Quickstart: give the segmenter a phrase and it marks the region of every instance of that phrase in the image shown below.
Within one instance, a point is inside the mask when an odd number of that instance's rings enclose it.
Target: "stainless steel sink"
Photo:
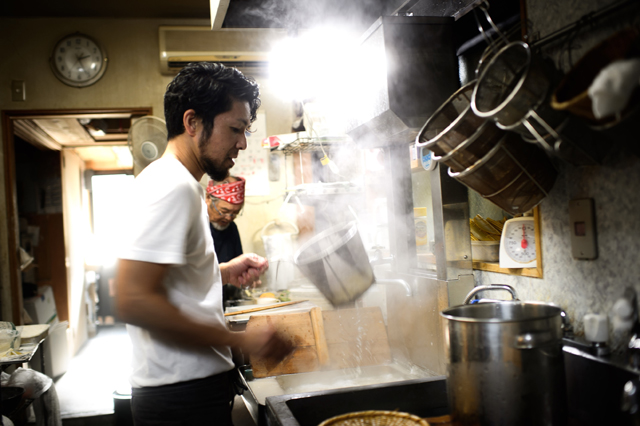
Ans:
[[[323,421],[331,417],[356,411],[377,410],[384,410],[406,412],[422,417],[432,417],[444,415],[449,413],[446,389],[446,379],[444,376],[410,380],[402,382],[387,383],[340,389],[267,397],[266,402],[267,425],[292,426],[316,426]]]
[[[242,377],[246,390],[242,396],[248,410],[257,424],[262,425],[266,424],[266,397],[292,395],[310,395],[327,394],[342,390],[354,391],[366,388],[371,385],[384,386],[397,385],[401,383],[417,382],[435,378],[444,379],[444,376],[435,376],[432,372],[414,367],[393,363],[386,365],[369,366],[347,369],[311,372],[277,376],[257,379],[247,378],[249,370],[244,370]]]
[[[434,375],[423,370],[413,369],[396,364],[389,364],[346,369],[283,375],[274,378],[283,390],[283,394],[296,394],[309,392],[333,390],[337,389],[403,381],[423,378]]]

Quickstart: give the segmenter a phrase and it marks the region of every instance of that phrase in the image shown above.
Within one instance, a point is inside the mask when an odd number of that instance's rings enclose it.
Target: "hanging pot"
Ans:
[[[445,329],[445,338],[448,361],[447,372],[448,395],[453,424],[458,426],[483,425],[501,425],[536,426],[566,425],[566,397],[562,342],[562,310],[557,306],[541,303],[518,301],[511,287],[504,285],[476,287],[467,297],[465,304],[447,309],[440,314],[448,320]],[[466,304],[477,292],[496,289],[509,290],[515,299],[511,301],[490,301],[486,303]]]
[[[373,270],[358,231],[356,222],[347,222],[349,223],[336,225],[314,236],[300,247],[294,257],[294,261],[303,273],[334,306],[341,306],[352,303],[368,289],[374,281]]]

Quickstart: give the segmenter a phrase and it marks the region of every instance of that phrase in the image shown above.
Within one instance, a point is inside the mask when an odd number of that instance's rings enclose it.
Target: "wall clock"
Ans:
[[[57,78],[64,83],[70,86],[77,87],[85,87],[94,84],[104,75],[107,65],[107,56],[105,51],[94,39],[84,34],[76,33],[65,36],[57,42],[53,51],[50,61],[52,69]]]

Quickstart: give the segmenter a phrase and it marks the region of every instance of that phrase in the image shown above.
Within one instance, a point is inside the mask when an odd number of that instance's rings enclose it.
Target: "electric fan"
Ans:
[[[161,157],[165,150],[167,145],[167,135],[166,124],[163,119],[153,116],[144,116],[135,121],[132,125],[128,133],[128,145],[132,155],[135,165],[138,166],[138,173],[152,162]]]

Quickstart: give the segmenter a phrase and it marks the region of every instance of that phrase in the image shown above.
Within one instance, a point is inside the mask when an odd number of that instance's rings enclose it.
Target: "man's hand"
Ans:
[[[287,340],[282,338],[280,334],[272,326],[256,329],[241,333],[243,336],[239,348],[243,354],[258,356],[262,358],[267,358],[276,363],[282,361],[286,356],[290,354],[293,348],[292,344]]]
[[[260,284],[259,276],[268,269],[268,261],[262,257],[252,253],[248,253],[239,256],[225,263],[220,264],[220,267],[223,283],[229,283],[237,287],[254,287]]]

